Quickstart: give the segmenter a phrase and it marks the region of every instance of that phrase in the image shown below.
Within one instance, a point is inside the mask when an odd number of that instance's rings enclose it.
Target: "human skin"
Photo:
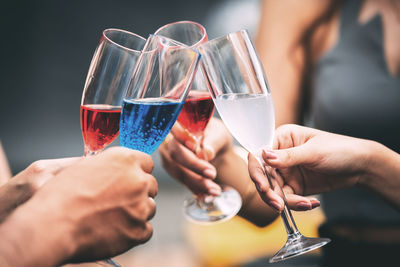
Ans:
[[[75,163],[82,158],[76,157],[74,158],[67,158],[44,160],[39,160],[34,162],[25,169],[9,180],[0,187],[0,223],[16,208],[31,198],[43,184],[57,175],[62,169]]]
[[[151,237],[153,229],[149,221],[155,213],[155,203],[153,199],[157,193],[157,182],[151,174],[153,167],[153,163],[150,156],[140,152],[122,148],[110,148],[96,156],[84,158],[76,163],[65,168],[42,186],[31,199],[16,209],[0,226],[0,234],[2,238],[0,245],[0,266],[56,266],[64,263],[90,261],[101,259],[117,255],[137,245],[144,243]]]
[[[307,195],[323,193],[342,188],[359,186],[364,187],[378,194],[398,209],[400,209],[400,155],[379,143],[372,141],[335,134],[296,125],[283,125],[276,130],[274,146],[274,150],[264,151],[262,156],[266,166],[267,173],[272,171],[276,167],[281,175],[275,177],[282,188],[289,188],[293,195]],[[254,156],[249,153],[249,172],[252,179],[257,185],[260,194],[266,203],[274,202],[276,205],[270,205],[279,211],[283,210],[283,200],[278,191],[273,189],[266,180],[261,166]]]
[[[255,224],[259,226],[266,226],[276,218],[278,214],[275,210],[264,204],[262,199],[257,192],[255,185],[252,183],[248,172],[247,163],[235,152],[231,137],[221,120],[212,117],[204,132],[204,137],[201,146],[194,151],[193,141],[179,125],[175,125],[172,130],[172,136],[160,146],[159,151],[161,155],[163,166],[171,176],[187,186],[195,195],[211,195],[216,196],[220,194],[220,184],[228,185],[236,189],[242,197],[243,204],[241,209],[239,215]],[[319,201],[313,197],[306,197],[290,194],[287,200],[290,207],[295,210],[309,210],[320,205]]]

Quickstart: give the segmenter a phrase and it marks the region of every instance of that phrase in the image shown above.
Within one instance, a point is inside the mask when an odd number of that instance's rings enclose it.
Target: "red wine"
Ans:
[[[214,110],[214,106],[213,101],[210,95],[207,91],[202,91],[190,90],[189,94],[181,112],[178,118],[179,123],[187,130],[192,134],[196,136],[201,136],[210,119],[212,116]]]
[[[95,152],[101,150],[110,143],[117,137],[119,129],[119,124],[121,109],[122,108],[117,106],[103,105],[98,105],[95,104],[91,105],[81,105],[80,111],[81,115],[81,126],[85,148],[85,152]]]

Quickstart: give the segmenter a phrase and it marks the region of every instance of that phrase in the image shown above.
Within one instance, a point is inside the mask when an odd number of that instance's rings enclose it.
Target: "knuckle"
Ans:
[[[155,199],[149,198],[149,211],[147,217],[147,221],[152,219],[154,216],[156,212],[156,204],[154,200]]]
[[[178,150],[174,147],[175,148],[171,149],[170,154],[171,159],[175,161],[180,157],[180,155],[179,151],[176,151]]]
[[[148,163],[149,165],[149,173],[152,173],[154,169],[154,162],[150,156],[149,157]]]
[[[152,188],[154,192],[154,196],[156,196],[158,193],[158,184],[157,179],[153,176],[151,176],[151,179],[153,183],[152,182],[152,187],[154,188]]]
[[[141,243],[144,243],[151,239],[151,238],[153,234],[153,227],[150,223],[146,223],[145,226],[143,233],[142,240],[141,238]]]
[[[145,175],[138,175],[136,181],[132,184],[137,187],[139,191],[143,191],[147,190],[149,182],[148,181],[145,177]]]
[[[146,222],[149,214],[150,209],[149,208],[147,203],[144,202],[146,201],[141,201],[141,204],[137,206],[138,218],[141,222]]]
[[[29,171],[35,174],[39,174],[45,172],[46,168],[46,161],[44,160],[39,160],[34,162],[28,167],[29,169]]]

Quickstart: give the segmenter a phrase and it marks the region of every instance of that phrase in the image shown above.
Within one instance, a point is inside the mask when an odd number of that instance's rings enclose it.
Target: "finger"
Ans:
[[[286,149],[276,150],[273,151],[269,150],[270,151],[263,150],[262,155],[263,158],[266,163],[271,166],[278,169],[283,168],[287,168],[307,163],[311,160],[309,159],[310,155],[310,150],[307,154],[303,149],[301,145],[300,147],[295,147]]]
[[[177,141],[182,144],[188,144],[190,149],[193,149],[195,144],[196,144],[196,138],[188,131],[181,126],[179,122],[177,122],[171,130],[172,135],[173,135],[176,140]]]
[[[162,164],[165,169],[171,176],[179,181],[189,188],[195,195],[201,194],[205,194],[209,195],[216,196],[220,195],[221,189],[219,185],[209,179],[205,179],[203,176],[199,175],[184,167],[178,164],[170,159],[168,154],[161,151],[162,158],[161,156]]]
[[[111,147],[103,152],[98,154],[94,157],[104,157],[109,158],[113,161],[117,161],[121,160],[126,161],[126,163],[134,165],[135,164],[139,165],[143,171],[147,173],[151,173],[153,171],[154,165],[151,155],[137,150],[133,150],[125,147]]]
[[[155,216],[156,210],[156,203],[152,197],[149,197],[148,199],[149,205],[148,203],[149,207],[149,217],[148,215],[147,221],[149,221]]]
[[[151,156],[145,153],[140,152],[141,154],[139,158],[140,165],[143,170],[144,171],[149,174],[153,172],[154,168],[154,164],[153,160]]]
[[[262,167],[260,162],[250,153],[249,152],[248,159],[248,168],[250,176],[256,187],[258,191],[262,192],[266,192],[269,188],[270,190],[270,185],[265,174],[263,167]]]
[[[171,141],[168,145],[168,149],[170,152],[170,158],[176,162],[180,165],[206,178],[213,179],[216,177],[216,171],[214,166],[208,162],[200,159],[191,151],[178,142]]]
[[[216,155],[227,147],[232,144],[232,138],[225,126],[220,120],[213,118],[215,119],[211,119],[205,131],[201,149],[200,153],[202,158],[209,161],[215,158]]]
[[[81,157],[68,157],[70,158],[51,159],[43,160],[39,160],[33,163],[28,168],[33,169],[34,172],[41,173],[45,172],[49,173],[56,174],[63,169],[77,162],[83,158]]]
[[[280,195],[271,188],[270,182],[274,185],[274,188],[278,188],[276,180],[272,180],[268,181],[268,179],[265,175],[263,168],[257,159],[249,152],[248,161],[248,165],[250,176],[252,180],[255,184],[258,191],[263,200],[269,205],[278,211],[281,211],[283,208],[283,200]]]
[[[149,179],[148,180],[148,195],[149,197],[154,198],[157,196],[158,192],[158,185],[157,181],[152,175],[148,175]]]
[[[140,230],[142,230],[138,233],[135,233],[139,236],[135,236],[135,239],[140,243],[138,244],[142,244],[148,241],[152,237],[153,233],[153,226],[148,222],[146,222]]]
[[[165,150],[163,146],[162,148],[159,149],[159,151],[161,158],[161,164],[164,169],[174,178],[176,179],[180,176],[178,168],[176,167],[177,165],[170,157],[166,149]]]
[[[314,198],[306,197],[294,194],[286,194],[286,197],[287,203],[290,209],[297,211],[305,211],[313,209],[320,206],[320,201]]]
[[[216,196],[220,195],[221,191],[221,187],[213,181],[209,179],[205,179],[205,178],[180,165],[177,165],[177,169],[178,168],[181,175],[178,179],[191,190],[194,194],[198,195],[199,194],[206,194]]]
[[[314,197],[307,197],[296,194],[295,194],[293,189],[291,186],[285,185],[282,189],[285,195],[287,203],[290,209],[298,211],[303,211],[310,210],[312,209],[320,206],[320,204],[319,200]]]

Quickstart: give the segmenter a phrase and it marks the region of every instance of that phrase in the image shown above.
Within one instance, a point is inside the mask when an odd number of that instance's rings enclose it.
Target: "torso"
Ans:
[[[382,19],[383,39],[385,59],[387,63],[388,70],[392,76],[398,76],[400,71],[400,1],[396,1],[384,0],[380,1],[366,0],[361,5],[357,19],[360,24],[364,24],[380,13]],[[317,28],[312,38],[311,44],[313,55],[312,61],[315,63],[326,53],[332,49],[338,41],[340,28],[340,10],[338,10],[331,19]]]
[[[313,59],[314,65],[313,85],[309,115],[309,125],[316,128],[345,135],[375,140],[400,153],[400,79],[399,75],[400,57],[400,23],[391,9],[382,4],[378,6],[375,1],[366,1],[359,6],[357,0],[348,0],[340,10],[330,21],[317,29],[312,40],[312,47],[316,55]],[[381,223],[400,224],[400,213],[369,192],[359,189],[348,189],[325,194],[323,205],[328,221],[348,220]]]

